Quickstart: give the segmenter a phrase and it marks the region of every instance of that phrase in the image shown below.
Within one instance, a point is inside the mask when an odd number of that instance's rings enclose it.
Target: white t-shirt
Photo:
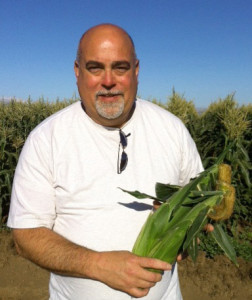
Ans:
[[[128,137],[128,144],[125,150],[128,156],[128,164],[126,168],[121,174],[117,173],[118,156],[120,140],[119,129],[104,127],[96,123],[86,115],[79,102],[73,104],[46,119],[31,132],[22,150],[16,170],[13,186],[8,226],[14,228],[33,228],[43,226],[49,228],[75,243],[99,251],[122,250],[131,250],[139,232],[149,213],[152,208],[152,200],[148,199],[139,200],[123,192],[120,188],[133,191],[138,190],[155,196],[155,183],[159,182],[180,185],[184,185],[202,170],[202,164],[195,145],[187,130],[181,121],[169,112],[150,102],[138,99],[134,113],[130,120],[123,126],[122,130]],[[56,275],[52,272],[50,282],[50,299],[93,300],[122,300],[132,299],[129,295],[112,289],[104,284],[93,280]],[[141,299],[160,300],[176,300],[181,299],[176,265],[173,272],[166,272],[161,282],[151,289],[149,295]]]

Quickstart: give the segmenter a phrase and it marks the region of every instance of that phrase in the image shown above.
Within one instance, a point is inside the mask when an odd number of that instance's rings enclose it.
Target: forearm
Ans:
[[[92,278],[92,262],[95,261],[97,253],[96,252],[73,243],[49,229],[42,227],[41,228],[25,229],[13,229],[13,236],[16,247],[19,254],[40,266],[52,272],[64,275],[87,278]]]
[[[150,288],[154,286],[162,278],[161,274],[148,271],[148,269],[167,270],[171,270],[171,265],[156,259],[139,257],[127,251],[98,252],[82,247],[71,242],[54,232],[46,228],[37,228],[33,229],[13,229],[13,235],[15,244],[20,255],[32,261],[42,267],[48,270],[59,274],[77,277],[87,278],[100,281],[114,289],[123,291],[134,297],[142,297],[148,294]]]

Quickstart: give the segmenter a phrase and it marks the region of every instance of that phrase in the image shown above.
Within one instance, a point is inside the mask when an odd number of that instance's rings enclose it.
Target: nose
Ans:
[[[116,84],[115,79],[111,70],[106,70],[104,73],[104,75],[102,79],[102,87],[103,87],[108,90],[112,89]]]

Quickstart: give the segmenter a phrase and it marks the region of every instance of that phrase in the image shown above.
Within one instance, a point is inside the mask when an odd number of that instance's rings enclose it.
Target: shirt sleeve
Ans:
[[[31,133],[24,146],[20,155],[14,178],[12,190],[10,210],[7,225],[12,228],[30,228],[43,227],[52,228],[53,226],[56,215],[55,210],[55,195],[53,187],[51,154],[50,146],[50,142],[39,129],[35,133]]]

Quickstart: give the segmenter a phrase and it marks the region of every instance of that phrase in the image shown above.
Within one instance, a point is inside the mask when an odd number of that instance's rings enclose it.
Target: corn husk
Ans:
[[[156,183],[156,196],[147,195],[138,191],[124,191],[139,199],[150,198],[158,201],[162,203],[158,210],[150,213],[140,232],[132,250],[136,255],[157,258],[172,264],[176,261],[177,256],[180,252],[187,251],[194,261],[196,260],[198,251],[197,237],[199,233],[207,223],[214,221],[214,231],[210,234],[223,250],[225,254],[232,262],[238,266],[235,252],[227,236],[219,222],[230,217],[233,210],[235,195],[234,189],[231,185],[231,170],[230,166],[216,163],[216,164],[204,171],[197,177],[191,180],[186,186],[182,187],[166,184]]]

